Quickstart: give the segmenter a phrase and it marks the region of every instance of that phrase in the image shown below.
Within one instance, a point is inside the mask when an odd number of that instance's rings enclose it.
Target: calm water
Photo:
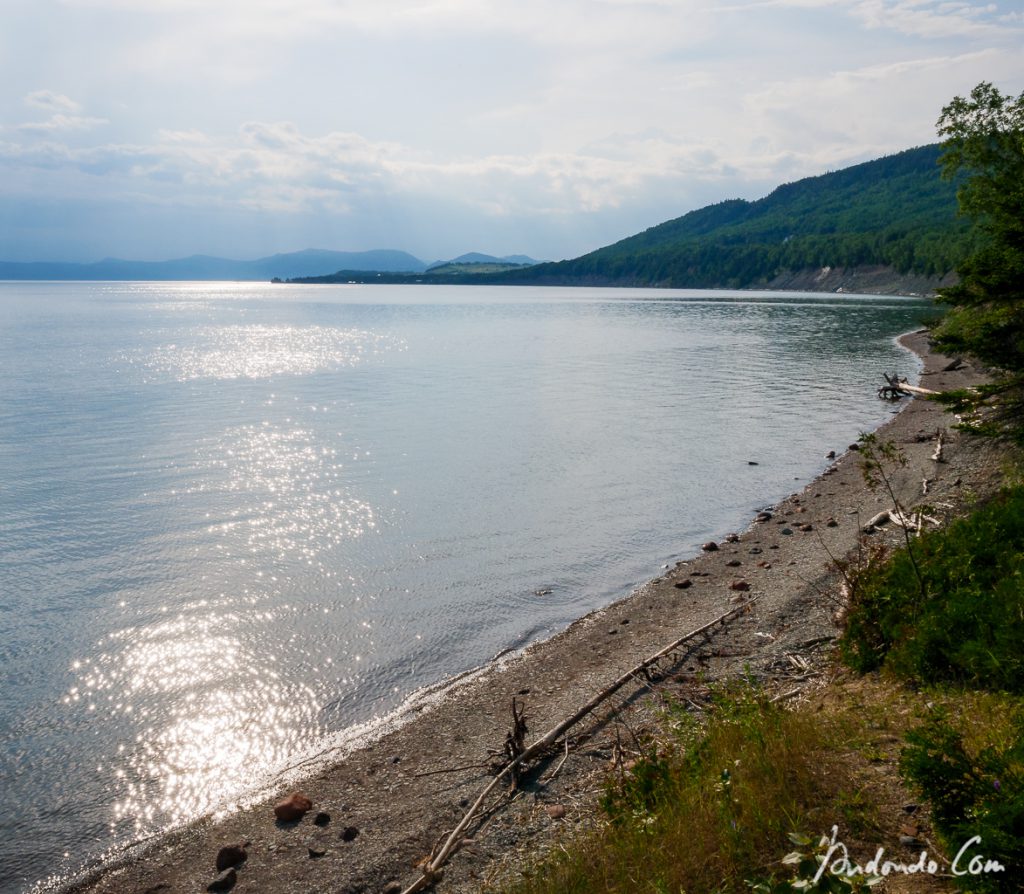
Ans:
[[[754,509],[786,495],[823,467],[826,450],[843,448],[890,411],[873,396],[883,369],[916,374],[916,361],[892,342],[925,314],[922,302],[901,299],[718,292],[191,284],[2,284],[0,298],[0,891],[13,893],[145,834],[223,807],[338,732],[391,711],[414,689],[484,663],[498,651],[549,635],[591,609],[608,603],[708,538],[745,524]]]

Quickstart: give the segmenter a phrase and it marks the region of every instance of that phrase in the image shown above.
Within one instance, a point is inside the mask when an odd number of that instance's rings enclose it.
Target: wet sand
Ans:
[[[399,892],[420,876],[416,866],[455,825],[491,778],[489,768],[510,730],[512,697],[525,704],[530,743],[647,656],[725,612],[754,599],[729,622],[694,640],[658,667],[658,694],[641,678],[570,731],[571,754],[554,753],[526,778],[514,801],[504,798],[469,829],[467,840],[448,865],[437,891],[477,891],[550,845],[561,834],[588,825],[604,773],[618,748],[648,722],[664,693],[698,704],[709,680],[747,673],[774,688],[801,684],[790,654],[818,661],[835,637],[839,580],[831,560],[856,550],[863,525],[891,501],[864,483],[858,453],[844,444],[822,444],[822,453],[835,449],[840,458],[802,491],[767,510],[771,517],[718,542],[719,548],[681,562],[618,603],[580,619],[563,632],[452,688],[442,699],[426,700],[404,725],[265,800],[217,821],[206,819],[162,837],[73,888],[83,892],[202,892],[214,880],[217,851],[226,844],[247,842],[248,859],[238,870],[235,892]],[[930,401],[905,398],[906,407],[878,432],[906,452],[907,465],[892,472],[896,492],[905,507],[928,503],[941,518],[953,517],[974,497],[989,494],[1001,484],[1000,453],[992,444],[952,431],[953,419]],[[943,373],[950,358],[930,352],[923,332],[903,339],[925,359],[921,385],[936,390],[964,387],[983,377],[971,366]],[[277,823],[271,810],[276,799],[297,789],[310,797],[314,808],[298,824]],[[868,538],[897,544],[903,537],[889,525]],[[939,430],[944,433],[944,462],[931,460]],[[319,811],[331,815],[327,825],[313,825]]]

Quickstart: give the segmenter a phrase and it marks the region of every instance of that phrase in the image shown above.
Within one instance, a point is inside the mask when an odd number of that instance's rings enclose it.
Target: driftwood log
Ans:
[[[516,774],[524,763],[547,752],[559,737],[637,676],[690,640],[725,622],[734,615],[744,611],[757,600],[755,596],[676,640],[624,673],[571,715],[557,724],[543,736],[521,751],[511,759],[483,790],[434,856],[420,866],[421,876],[404,890],[401,894],[416,894],[440,880],[443,873],[442,868],[457,848],[467,829],[488,797],[506,776]],[[517,727],[522,714],[517,716]]]
[[[889,375],[883,372],[883,377],[887,383],[878,389],[878,396],[883,399],[895,401],[904,396],[922,396],[927,397],[939,395],[940,392],[918,386],[910,385],[906,378],[900,378],[897,374]]]

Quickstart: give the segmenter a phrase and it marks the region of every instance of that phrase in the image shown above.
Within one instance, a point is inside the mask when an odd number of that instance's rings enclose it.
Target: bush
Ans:
[[[989,689],[1024,693],[1024,657],[1020,645],[1024,640],[1024,487],[1008,490],[968,518],[953,523],[946,530],[925,534],[912,543],[913,556],[905,547],[885,559],[877,557],[854,575],[848,626],[841,644],[844,660],[861,673],[885,666],[899,676],[923,682],[955,681]]]
[[[1024,889],[1024,711],[1019,711],[1010,719],[1011,733],[1002,743],[986,743],[974,749],[965,744],[965,735],[942,713],[934,713],[925,724],[907,735],[907,745],[901,757],[901,770],[931,803],[933,823],[945,842],[951,859],[976,835],[981,839],[959,862],[959,871],[968,870],[971,855],[980,854],[1003,865],[1004,871],[958,876],[958,882],[964,890],[984,892],[1017,892]]]

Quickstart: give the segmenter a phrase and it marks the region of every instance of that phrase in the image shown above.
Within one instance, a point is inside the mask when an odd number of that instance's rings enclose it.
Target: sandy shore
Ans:
[[[661,689],[698,702],[707,680],[749,671],[770,686],[792,685],[793,668],[785,654],[820,655],[834,638],[837,580],[829,559],[855,550],[862,525],[889,503],[863,482],[857,453],[844,444],[822,444],[822,453],[833,449],[841,456],[820,478],[770,510],[771,519],[754,522],[731,543],[723,536],[718,548],[675,566],[619,603],[581,619],[561,633],[465,683],[381,739],[278,794],[297,789],[311,797],[315,808],[298,824],[275,823],[272,798],[218,821],[206,820],[170,834],[75,888],[84,892],[202,892],[216,876],[215,858],[222,845],[248,841],[248,860],[238,869],[234,892],[398,892],[417,878],[416,865],[455,824],[488,781],[489,751],[500,751],[511,723],[509,707],[514,696],[526,704],[530,742],[646,656],[747,599],[758,597],[750,607],[661,667]],[[438,891],[475,891],[564,833],[590,822],[595,797],[616,745],[645,723],[654,697],[642,680],[620,691],[613,703],[619,713],[604,708],[573,730],[572,754],[552,779],[562,755],[555,755],[527,780],[518,798],[487,814],[448,866]],[[879,432],[905,450],[908,463],[893,474],[901,501],[909,507],[927,500],[941,514],[954,515],[975,495],[991,493],[1001,482],[998,454],[991,444],[950,431],[952,419],[930,401],[914,400]],[[949,358],[929,352],[926,338],[919,332],[904,341],[926,360],[922,385],[938,390],[967,386],[981,377],[971,366],[943,373]],[[944,463],[930,459],[938,430],[945,432]],[[318,810],[331,815],[327,825],[313,825]],[[871,538],[892,539],[896,533],[882,529]],[[929,479],[928,497],[922,497],[922,480]],[[457,772],[434,771],[469,766]]]

